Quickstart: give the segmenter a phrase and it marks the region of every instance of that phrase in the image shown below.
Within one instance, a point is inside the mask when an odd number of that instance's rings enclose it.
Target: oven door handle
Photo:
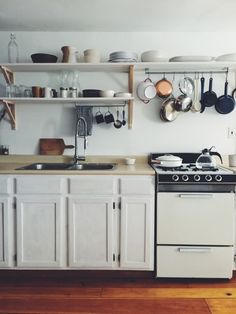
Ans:
[[[199,198],[208,199],[213,198],[213,194],[201,193],[191,194],[187,193],[189,194],[179,194],[179,197],[182,198]]]
[[[209,248],[178,248],[179,253],[210,253],[211,249],[212,248],[207,247]]]

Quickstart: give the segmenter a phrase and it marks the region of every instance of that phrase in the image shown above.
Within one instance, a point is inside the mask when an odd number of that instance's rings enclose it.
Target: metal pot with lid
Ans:
[[[202,150],[202,154],[197,158],[196,162],[196,166],[198,169],[207,168],[215,168],[217,164],[213,156],[218,156],[222,164],[223,163],[222,158],[222,157],[218,152],[214,152],[210,151],[215,147],[213,146],[209,149],[206,148]]]
[[[169,168],[180,167],[182,164],[182,158],[175,156],[171,154],[166,154],[164,155],[159,157],[155,159],[155,163],[161,166],[162,167],[171,167]]]

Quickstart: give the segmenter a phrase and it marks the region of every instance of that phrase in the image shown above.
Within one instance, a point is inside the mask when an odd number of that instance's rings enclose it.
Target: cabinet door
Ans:
[[[13,266],[13,237],[14,239],[13,230],[13,209],[11,205],[10,207],[10,198],[8,197],[0,197],[0,266],[1,268],[5,267],[9,267]]]
[[[69,267],[75,267],[91,269],[103,268],[103,269],[112,267],[112,257],[113,253],[112,250],[113,210],[113,201],[111,197],[93,197],[87,198],[71,197],[69,201]]]
[[[122,197],[121,215],[120,246],[120,267],[124,269],[151,270],[155,269],[154,268],[154,198],[153,197]]]
[[[61,252],[62,216],[62,203],[60,197],[44,196],[23,196],[17,198],[17,266],[22,267],[59,267],[61,264]]]

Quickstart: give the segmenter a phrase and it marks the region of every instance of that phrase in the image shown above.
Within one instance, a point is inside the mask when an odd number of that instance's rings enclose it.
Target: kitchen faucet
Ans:
[[[75,132],[75,146],[74,163],[77,164],[78,164],[79,161],[84,161],[85,159],[85,153],[87,146],[87,136],[86,138],[87,132],[87,123],[84,117],[79,117],[77,120]],[[84,148],[84,154],[83,156],[79,156],[78,153],[78,146],[79,128],[81,123],[83,123],[83,130]]]

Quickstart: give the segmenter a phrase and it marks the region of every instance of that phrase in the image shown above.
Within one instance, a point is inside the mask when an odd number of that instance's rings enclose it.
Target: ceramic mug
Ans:
[[[46,88],[43,88],[43,97],[46,98],[52,98],[53,97],[53,93],[52,88],[48,87],[44,87]]]
[[[32,93],[33,97],[36,97],[37,98],[42,96],[42,88],[39,86],[32,86]]]
[[[95,119],[98,125],[99,124],[104,122],[104,118],[103,115],[100,110],[95,114]]]
[[[231,154],[233,155],[229,155],[229,166],[232,167],[236,167],[236,154]]]
[[[112,113],[108,110],[105,114],[104,117],[105,122],[108,124],[114,122],[114,117]]]

